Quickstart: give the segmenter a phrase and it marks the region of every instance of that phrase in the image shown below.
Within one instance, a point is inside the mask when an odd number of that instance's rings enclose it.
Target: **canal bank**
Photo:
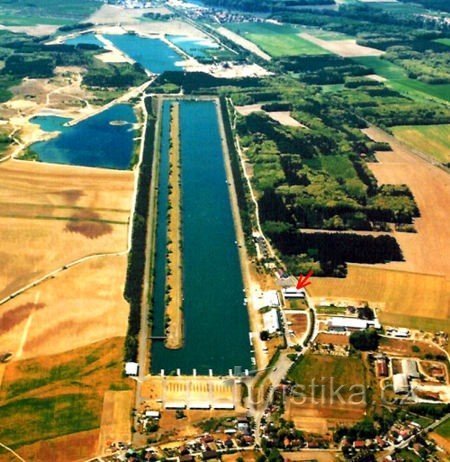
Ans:
[[[192,374],[194,370],[199,374],[207,375],[211,369],[215,375],[220,375],[252,368],[250,358],[249,324],[236,229],[231,205],[230,186],[226,171],[226,154],[223,149],[223,131],[220,126],[221,117],[216,100],[206,99],[178,99],[180,108],[181,180],[183,199],[183,237],[184,299],[183,306],[185,339],[183,348],[169,351],[161,340],[153,340],[151,350],[151,370],[153,374],[170,373]],[[170,101],[164,100],[161,124],[161,143],[159,169],[158,208],[158,222],[156,228],[154,285],[152,303],[153,315],[152,337],[164,336],[164,308],[165,254],[166,244],[164,237],[167,226],[164,220],[167,197],[165,189],[168,180],[169,112]]]

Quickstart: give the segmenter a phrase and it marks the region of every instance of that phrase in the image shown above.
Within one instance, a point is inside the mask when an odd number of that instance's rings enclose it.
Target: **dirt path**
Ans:
[[[170,349],[180,349],[183,345],[183,281],[182,270],[183,266],[182,257],[182,205],[180,145],[179,104],[174,102],[171,111],[169,165],[169,187],[168,200],[169,208],[168,212],[166,280],[166,304],[165,317],[167,338],[165,342],[166,347]]]
[[[271,61],[271,56],[261,50],[258,46],[246,39],[228,29],[224,27],[219,27],[216,32],[228,39],[236,43],[236,44],[253,53],[266,61]]]

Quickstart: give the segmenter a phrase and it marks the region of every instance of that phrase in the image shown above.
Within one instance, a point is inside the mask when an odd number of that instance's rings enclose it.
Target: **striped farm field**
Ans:
[[[271,56],[275,57],[305,55],[313,55],[328,54],[328,52],[317,45],[302,38],[298,35],[300,30],[290,25],[282,25],[270,23],[234,23],[225,25],[227,28],[256,44],[260,48]]]
[[[443,124],[441,125],[413,126],[402,126],[394,127],[392,130],[395,136],[401,141],[413,149],[417,150],[432,157],[442,163],[450,163],[450,124]]]

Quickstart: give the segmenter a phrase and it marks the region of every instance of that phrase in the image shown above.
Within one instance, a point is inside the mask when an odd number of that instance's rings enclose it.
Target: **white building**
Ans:
[[[344,331],[351,330],[364,330],[370,328],[381,329],[381,325],[377,319],[372,320],[368,320],[350,317],[332,317],[328,322],[329,331],[330,330]]]
[[[306,294],[306,293],[305,289],[298,289],[295,287],[288,287],[283,289],[283,294],[286,299],[293,298],[305,298]]]
[[[269,334],[273,334],[281,329],[280,328],[278,313],[276,309],[271,309],[263,314],[263,318],[264,328]]]
[[[125,374],[128,376],[137,376],[139,372],[139,364],[134,362],[127,362],[125,365]]]
[[[406,375],[402,373],[398,373],[393,375],[393,388],[395,393],[398,394],[403,394],[408,393],[409,389],[409,384],[408,379]]]
[[[409,359],[403,359],[402,362],[402,368],[403,374],[407,376],[409,380],[410,379],[415,378],[420,378],[420,374],[418,370],[417,362],[415,360]]]

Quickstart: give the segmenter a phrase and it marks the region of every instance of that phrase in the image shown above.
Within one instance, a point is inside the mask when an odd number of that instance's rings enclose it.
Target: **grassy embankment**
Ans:
[[[256,44],[264,51],[273,57],[305,55],[312,55],[329,54],[329,52],[318,46],[298,36],[300,30],[294,26],[288,25],[279,25],[268,23],[239,23],[237,24],[227,24],[227,28]]]
[[[400,126],[392,128],[392,131],[396,137],[410,147],[431,156],[438,161],[445,164],[450,162],[450,124],[445,124],[441,125],[411,126]]]
[[[169,182],[168,205],[167,246],[166,281],[166,309],[165,314],[167,338],[165,342],[167,348],[174,349],[181,348],[183,343],[183,313],[182,309],[183,301],[182,251],[182,232],[181,227],[182,223],[181,170],[180,147],[179,104],[175,102],[171,109],[169,163]]]

